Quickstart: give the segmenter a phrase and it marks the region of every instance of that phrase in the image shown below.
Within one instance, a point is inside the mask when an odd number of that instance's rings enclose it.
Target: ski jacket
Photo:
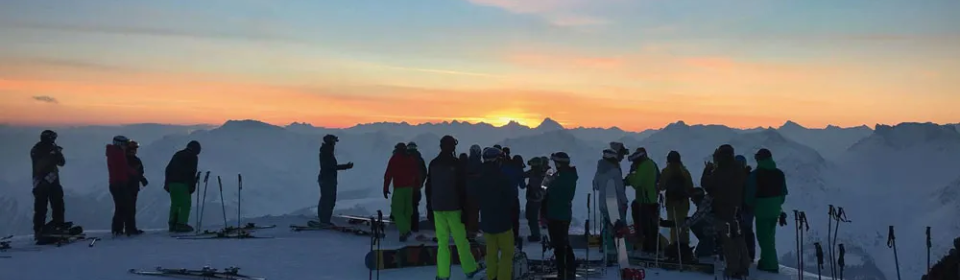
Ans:
[[[542,199],[542,194],[538,194],[538,192],[544,192],[541,186],[545,177],[546,170],[542,168],[532,168],[524,172],[524,177],[527,178],[526,193],[526,200],[532,200],[539,195]]]
[[[319,155],[320,169],[318,177],[318,181],[322,183],[327,183],[336,184],[338,180],[338,171],[348,169],[348,164],[338,164],[337,160],[334,154],[334,146],[325,143],[321,145]]]
[[[681,225],[684,228],[690,228],[699,224],[705,233],[711,235],[715,231],[714,227],[717,221],[713,213],[713,198],[709,196],[705,196],[698,206],[696,212]]]
[[[654,162],[648,158],[645,158],[637,165],[635,170],[627,176],[627,183],[635,189],[637,194],[636,199],[642,204],[653,204],[658,203],[657,178],[658,168]]]
[[[512,229],[512,201],[516,199],[514,195],[514,191],[516,187],[510,185],[510,180],[501,170],[500,166],[495,162],[482,163],[478,187],[475,193],[479,201],[480,212],[481,216],[480,223],[481,230],[485,233],[495,234],[505,232]]]
[[[694,185],[692,181],[692,178],[688,170],[680,163],[668,163],[661,173],[661,179],[658,183],[658,188],[661,190],[665,190],[670,180],[678,179],[677,176],[683,180],[683,187],[687,194],[692,194],[694,191]],[[673,199],[671,197],[667,197],[665,203],[689,201],[689,196],[681,200]]]
[[[572,201],[575,196],[577,180],[579,179],[576,167],[572,167],[558,168],[556,177],[548,186],[546,198],[546,205],[547,211],[546,215],[549,220],[568,221],[572,220]]]
[[[608,160],[602,159],[597,162],[597,168],[593,182],[593,189],[599,192],[598,202],[601,213],[608,215],[609,211],[606,201],[608,195],[612,195],[617,198],[618,212],[621,218],[625,218],[627,206],[629,201],[626,195],[624,182],[622,181],[623,176],[618,162],[612,162]],[[607,185],[609,181],[614,183],[615,194],[608,194],[608,190]]]
[[[717,167],[713,170],[705,169],[701,181],[701,186],[705,189],[708,194],[714,198],[713,206],[718,219],[725,221],[731,221],[736,218],[737,209],[743,204],[744,188],[746,181],[746,176],[740,166],[732,156],[723,156],[717,159]]]
[[[510,162],[505,162],[500,165],[502,173],[504,173],[509,181],[508,182],[511,186],[513,190],[511,192],[514,198],[519,198],[519,189],[523,183],[523,172],[522,168],[514,163]]]
[[[426,184],[426,191],[428,194],[433,211],[460,211],[465,204],[466,196],[466,187],[465,172],[457,157],[450,153],[441,152],[437,157],[430,162],[428,169],[428,174]]]
[[[58,166],[63,167],[65,164],[65,160],[60,147],[53,142],[40,141],[33,146],[30,152],[32,164],[32,178],[38,180],[53,173],[55,180],[58,176],[59,171]]]
[[[130,178],[130,185],[142,184],[146,185],[147,181],[144,175],[144,167],[140,158],[135,155],[127,155],[126,157],[128,164],[136,173]],[[139,185],[137,185],[136,188],[139,188]]]
[[[747,180],[744,203],[753,209],[756,217],[769,219],[778,217],[782,210],[782,205],[785,201],[785,196],[788,195],[788,191],[784,173],[776,167],[776,163],[771,159],[765,159],[758,162],[758,168],[751,172]]]
[[[416,187],[419,188],[423,186],[428,171],[426,166],[425,161],[419,151],[414,150],[409,154],[412,156],[416,159],[418,169],[419,173],[419,177],[421,180],[419,183]]]
[[[173,184],[177,183],[189,186],[191,193],[196,189],[196,177],[198,162],[198,155],[196,152],[189,149],[184,149],[174,154],[165,169],[165,185]]]
[[[419,171],[417,165],[417,160],[413,155],[404,152],[394,153],[390,159],[384,175],[383,192],[388,192],[391,181],[393,182],[395,188],[418,188],[421,184],[420,169]]]
[[[105,152],[106,157],[109,177],[109,185],[119,184],[124,185],[130,182],[131,178],[137,175],[137,171],[128,164],[126,155],[123,149],[118,146],[110,144],[111,145],[106,145]]]
[[[479,191],[482,191],[480,183],[481,170],[483,165],[480,153],[475,151],[471,150],[470,154],[466,163],[465,162],[466,182],[466,187],[470,194],[469,199],[476,196],[475,194],[479,193]]]

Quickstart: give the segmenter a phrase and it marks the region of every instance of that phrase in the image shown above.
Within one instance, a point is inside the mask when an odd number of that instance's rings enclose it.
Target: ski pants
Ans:
[[[396,225],[401,236],[410,232],[411,228],[411,223],[410,218],[413,213],[412,204],[414,187],[398,187],[394,189],[391,200],[391,213],[394,218],[395,225]]]
[[[751,262],[756,259],[756,244],[757,238],[754,231],[754,221],[755,217],[753,211],[748,209],[745,207],[741,209],[740,213],[740,217],[741,230],[744,236],[745,241],[745,245],[747,249],[749,258],[750,258]]]
[[[337,192],[337,182],[330,182],[321,180],[319,183],[320,189],[320,197],[318,205],[318,218],[321,223],[330,223],[332,215],[333,209],[335,208]]]
[[[183,183],[169,183],[168,188],[171,201],[168,223],[172,225],[188,225],[191,208],[191,201],[190,186]]]
[[[462,269],[465,274],[471,273],[477,270],[477,263],[473,256],[469,242],[466,237],[465,227],[461,219],[461,211],[435,211],[434,215],[436,231],[436,236],[438,240],[437,267],[437,276],[440,278],[450,278],[450,273],[451,253],[449,247],[449,240],[452,234]]]
[[[420,187],[413,187],[412,190],[412,211],[410,223],[410,230],[414,232],[419,232],[420,217],[419,204],[422,198],[422,193]]]
[[[487,265],[487,279],[513,279],[513,259],[515,250],[514,241],[514,234],[511,229],[508,231],[496,234],[486,233],[484,235],[486,242],[486,252],[485,261]]]
[[[659,204],[653,203],[641,203],[636,200],[632,204],[632,217],[637,227],[636,233],[638,240],[642,240],[643,251],[648,252],[655,252],[657,247],[657,243],[660,238],[659,229],[660,208]]]
[[[569,233],[570,221],[548,220],[548,230],[552,245],[554,249],[556,263],[559,279],[574,279],[566,277],[575,274],[577,266],[574,253],[569,243]]]
[[[527,220],[530,232],[530,236],[536,236],[537,238],[541,237],[540,227],[539,223],[540,215],[541,202],[533,202],[529,200],[526,203],[525,217]]]
[[[757,240],[759,244],[761,252],[757,267],[758,269],[770,271],[777,271],[779,268],[778,257],[776,249],[776,241],[775,236],[778,220],[778,218],[757,218],[756,220]]]
[[[721,242],[723,256],[726,266],[726,268],[724,272],[726,276],[733,276],[739,274],[748,273],[751,262],[747,253],[744,239],[742,234],[736,234],[736,229],[732,228],[734,224],[734,221],[730,221],[717,226],[717,227]]]
[[[690,207],[690,199],[686,199],[681,201],[666,201],[667,218],[675,222],[675,226],[670,229],[670,244],[680,243],[689,245],[689,229],[683,228],[678,231],[679,225],[685,224]]]
[[[131,233],[137,230],[136,221],[136,200],[139,192],[138,185],[130,184],[110,184],[110,192],[114,200],[115,208],[111,228],[113,233],[122,233],[125,231]]]
[[[46,223],[47,209],[48,202],[52,210],[52,217],[51,224],[60,224],[64,223],[65,209],[63,197],[64,195],[62,187],[58,179],[51,183],[47,182],[42,179],[35,179],[34,186],[32,192],[34,196],[34,207],[33,228],[35,233],[39,233],[44,227]]]

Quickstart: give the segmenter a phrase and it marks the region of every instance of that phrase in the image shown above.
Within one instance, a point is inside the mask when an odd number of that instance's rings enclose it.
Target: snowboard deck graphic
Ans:
[[[435,245],[419,245],[415,246],[408,246],[396,249],[390,249],[374,250],[368,253],[365,258],[365,263],[368,269],[376,270],[402,268],[407,267],[414,267],[433,266],[437,265],[437,256],[439,247]],[[476,262],[481,263],[485,255],[485,246],[471,245],[470,250]],[[459,256],[456,246],[451,244],[450,247],[451,265],[460,264]]]
[[[207,267],[202,268],[201,270],[179,269],[170,269],[158,267],[153,271],[132,269],[128,270],[132,274],[148,276],[175,277],[181,278],[186,277],[200,279],[219,279],[242,280],[266,280],[266,278],[243,275],[238,273],[239,268],[228,268],[221,271]]]

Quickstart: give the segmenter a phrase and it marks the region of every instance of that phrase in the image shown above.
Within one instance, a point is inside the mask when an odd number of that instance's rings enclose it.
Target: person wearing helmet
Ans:
[[[750,263],[743,235],[728,235],[727,232],[738,232],[739,226],[738,212],[743,202],[745,184],[747,179],[742,167],[735,161],[735,150],[730,144],[723,144],[714,153],[715,164],[706,164],[701,180],[701,185],[708,194],[714,198],[712,206],[716,217],[720,222],[716,230],[718,231],[726,265],[724,273],[726,277],[740,278],[748,275]]]
[[[690,199],[694,191],[694,185],[690,173],[683,164],[680,153],[676,151],[670,151],[667,156],[667,164],[660,174],[664,175],[658,183],[658,190],[665,191],[665,206],[667,214],[667,219],[671,220],[675,224],[684,224],[690,208]],[[689,230],[684,228],[672,227],[670,231],[670,244],[666,253],[673,259],[681,260],[686,263],[693,261],[694,255],[689,245]]]
[[[598,207],[606,229],[612,229],[616,220],[610,220],[610,211],[617,211],[621,220],[625,221],[627,208],[629,201],[626,195],[622,172],[617,150],[605,149],[602,154],[602,158],[598,160],[597,167],[593,182],[593,190],[598,193],[598,201],[606,201],[608,195],[616,198],[618,207],[615,209],[608,209],[607,203],[599,203]],[[610,230],[604,230],[602,236],[610,248],[604,248],[607,253],[615,253],[617,249],[613,247],[614,239]],[[613,188],[609,189],[607,185],[613,183]]]
[[[481,192],[483,187],[480,184],[481,168],[483,164],[482,154],[482,150],[479,145],[475,144],[470,147],[468,158],[465,165],[466,173],[466,188],[471,195],[467,196],[464,211],[467,217],[466,225],[466,229],[468,233],[468,239],[475,239],[480,231],[479,217],[480,213],[479,202],[474,194]]]
[[[747,183],[745,204],[752,209],[756,219],[756,240],[760,248],[760,258],[757,263],[758,270],[776,273],[780,270],[777,257],[775,236],[778,219],[782,211],[782,206],[788,193],[785,175],[776,165],[772,157],[771,151],[767,149],[760,149],[754,156],[758,167],[748,176]],[[750,241],[746,244],[750,246]]]
[[[657,188],[657,184],[660,171],[655,162],[649,158],[646,149],[641,147],[628,157],[631,162],[631,171],[626,178],[626,183],[635,189],[636,199],[631,203],[632,209],[631,214],[638,228],[636,231],[637,239],[643,241],[639,244],[643,252],[651,254],[655,254],[657,249],[656,245],[659,239],[659,216],[660,218],[659,192]]]
[[[409,220],[413,212],[413,192],[421,181],[419,170],[417,168],[417,161],[415,157],[409,153],[404,143],[398,143],[395,147],[393,154],[388,163],[384,176],[383,193],[385,199],[390,199],[389,185],[393,182],[394,190],[391,201],[391,213],[399,232],[399,238],[400,242],[405,242],[410,235],[411,221]]]
[[[51,130],[44,130],[40,136],[40,141],[33,146],[30,152],[32,165],[32,171],[34,203],[33,229],[35,236],[35,240],[39,241],[41,233],[46,229],[61,229],[70,226],[64,221],[65,211],[62,186],[59,179],[59,167],[65,166],[65,159],[62,153],[62,148],[56,144],[57,133]],[[49,224],[45,223],[49,204],[52,211],[52,219]]]
[[[515,235],[513,229],[513,208],[504,206],[511,205],[516,198],[516,186],[512,185],[510,178],[501,169],[502,151],[495,148],[486,148],[482,155],[483,159],[477,189],[471,194],[476,197],[480,205],[481,221],[480,221],[486,243],[486,251],[485,262],[487,266],[487,274],[489,279],[513,279],[513,263]]]
[[[447,135],[440,139],[440,153],[428,164],[428,174],[425,188],[429,204],[434,212],[436,235],[438,240],[437,267],[437,279],[450,279],[450,257],[449,240],[452,234],[457,249],[461,267],[469,279],[479,272],[476,261],[472,255],[469,242],[466,236],[463,213],[463,209],[466,203],[466,173],[463,169],[464,165],[460,163],[455,154],[456,146],[458,142],[454,137]]]
[[[337,136],[328,134],[323,137],[323,142],[320,148],[319,156],[320,168],[318,179],[320,190],[320,197],[318,205],[318,217],[321,225],[328,226],[333,226],[331,221],[332,213],[336,203],[336,199],[338,179],[338,172],[344,170],[348,170],[353,168],[354,164],[351,162],[339,165],[334,153],[336,144],[340,141]]]
[[[556,177],[547,188],[545,203],[548,225],[548,232],[554,249],[557,269],[560,279],[575,279],[577,265],[572,248],[569,243],[569,230],[572,218],[572,202],[575,196],[578,177],[577,168],[570,165],[570,157],[564,152],[553,153],[552,158],[556,167]]]
[[[524,176],[527,180],[526,191],[525,195],[526,199],[525,212],[525,217],[531,232],[527,239],[530,242],[541,242],[541,235],[539,221],[541,204],[544,196],[544,191],[541,186],[547,171],[550,168],[545,159],[541,157],[534,157],[527,162],[531,169],[525,171]]]
[[[131,179],[126,189],[129,193],[126,209],[127,212],[125,221],[123,221],[125,233],[129,236],[135,235],[139,235],[143,233],[136,225],[136,208],[138,196],[141,186],[145,187],[149,185],[148,179],[144,176],[145,173],[143,164],[141,160],[137,155],[138,150],[140,146],[138,142],[130,140],[126,153],[127,161],[130,167],[134,169],[136,173]]]
[[[195,230],[188,224],[191,208],[191,194],[196,191],[196,178],[198,163],[198,156],[201,152],[202,148],[199,142],[195,141],[190,141],[186,148],[174,154],[165,169],[165,178],[164,189],[169,193],[171,201],[169,215],[168,224],[170,232],[191,232]]]
[[[130,199],[130,192],[128,188],[130,182],[136,175],[136,170],[128,164],[126,150],[128,149],[130,140],[126,136],[119,135],[114,137],[111,144],[106,145],[105,152],[108,170],[109,180],[109,189],[114,201],[115,207],[111,229],[114,236],[123,234],[125,224],[129,210],[127,209]]]
[[[419,232],[420,217],[419,204],[422,199],[422,189],[427,174],[427,170],[425,162],[420,152],[419,151],[416,143],[411,141],[406,146],[407,152],[417,160],[417,167],[418,167],[421,180],[417,184],[413,190],[413,212],[411,215],[411,232]],[[428,216],[430,216],[428,210]]]

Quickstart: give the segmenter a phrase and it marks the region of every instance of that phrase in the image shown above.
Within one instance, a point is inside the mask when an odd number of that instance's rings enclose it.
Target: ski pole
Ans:
[[[828,219],[828,232],[827,230],[828,238],[828,255],[830,259],[834,259],[834,242],[830,235],[833,230],[832,223],[835,218],[836,209],[835,209],[834,205],[830,204],[829,206]],[[831,277],[836,279],[836,270],[835,265],[831,260],[830,266]]]
[[[224,229],[227,225],[227,220],[225,208],[225,203],[223,197],[223,190],[221,178],[220,176],[217,176],[220,192],[220,196],[221,200],[220,200],[222,208],[223,215],[224,221]]]
[[[590,231],[591,225],[590,220],[591,214],[591,193],[587,193],[587,207],[588,215],[585,224],[585,239],[587,247],[586,254],[586,263],[585,267],[589,270],[590,266],[589,265],[590,260],[589,256],[590,248]],[[589,277],[589,274],[586,275]]]
[[[661,210],[665,207],[664,202],[664,197],[662,193],[658,193],[658,204],[657,206],[658,212],[654,220],[655,221],[652,226],[656,229],[656,233],[654,237],[657,242],[655,260],[655,265],[659,268],[660,250],[660,230],[659,222],[661,214]]]
[[[803,251],[804,235],[804,231],[808,231],[809,230],[809,226],[805,212],[801,211],[800,212],[800,222],[801,226],[800,233],[800,244],[801,252]],[[804,260],[802,257],[800,260],[800,264],[801,268],[799,268],[799,275],[802,279],[804,268]]]
[[[376,241],[376,237],[377,235],[375,226],[376,222],[375,218],[371,216],[369,220],[370,224],[371,235],[370,240],[370,254],[373,254],[376,259],[376,266],[379,270],[380,264],[380,252],[374,252],[374,248]],[[373,269],[368,269],[368,279],[371,280],[373,279]]]
[[[377,226],[376,225],[378,233],[379,232],[383,232],[384,230],[383,225],[382,227],[383,221],[383,215],[381,210],[378,210],[377,213],[378,217]],[[378,260],[377,279],[379,280],[380,273],[379,258]],[[381,248],[381,242],[377,242],[377,247],[379,252]]]
[[[927,225],[926,230],[926,239],[927,259],[927,272],[929,275],[930,269],[930,250],[932,246],[931,239],[931,227]]]
[[[817,267],[818,276],[818,280],[823,279],[821,278],[822,276],[821,271],[823,267],[823,257],[824,257],[822,248],[820,242],[815,242],[814,244],[816,252],[817,262],[818,266]]]
[[[667,217],[670,218],[673,222],[674,220],[674,227],[671,231],[675,232],[674,233],[675,242],[673,242],[676,246],[678,255],[677,255],[679,266],[679,270],[683,272],[683,264],[682,255],[680,247],[679,228],[677,226],[676,213],[673,214],[675,215],[670,215],[673,217]],[[669,215],[671,211],[667,211],[668,215]]]
[[[242,188],[242,176],[239,172],[238,175],[238,203],[237,208],[238,206],[237,213],[238,211],[237,218],[238,216],[237,221],[238,226],[237,227],[238,231],[242,228],[241,225],[242,218],[241,217],[242,202],[241,198]]]
[[[205,212],[204,212],[207,194],[208,184],[209,183],[210,171],[207,171],[204,178],[204,191],[201,204],[198,222],[198,227],[195,229],[198,234],[201,230],[202,226],[202,222]]]
[[[797,256],[797,267],[799,274],[797,279],[802,280],[802,271],[801,262],[802,258],[801,245],[801,241],[800,237],[802,224],[800,219],[799,210],[794,210],[795,220],[795,236],[796,248],[795,248]]]
[[[832,239],[832,243],[831,250],[837,243],[839,226],[843,222],[847,223],[851,222],[846,217],[845,212],[843,208],[838,206],[835,210],[833,218],[835,220],[834,227],[834,231]],[[833,257],[831,254],[831,258]],[[829,231],[828,234],[829,236]]]
[[[195,206],[194,210],[196,213],[195,224],[196,228],[199,228],[199,211],[200,196],[200,192],[198,191],[200,186],[200,178],[202,171],[198,171],[195,177],[195,190],[197,198],[196,199],[196,208]]]
[[[892,226],[889,226],[888,236],[888,240],[887,244],[889,248],[892,248],[894,252],[895,262],[897,274],[897,279],[899,280],[901,279],[900,274],[898,255],[896,246],[894,230],[894,226],[890,225]]]
[[[843,278],[843,273],[845,265],[844,257],[845,255],[845,251],[844,244],[838,244],[838,257],[837,264],[839,271],[839,279],[842,280]]]

